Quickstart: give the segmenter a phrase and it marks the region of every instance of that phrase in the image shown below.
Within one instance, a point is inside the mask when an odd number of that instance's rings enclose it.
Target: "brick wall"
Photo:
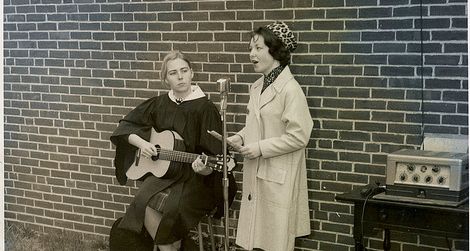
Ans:
[[[314,129],[308,149],[308,171],[313,232],[309,237],[298,239],[296,246],[301,250],[353,250],[352,227],[354,209],[351,205],[335,201],[334,196],[370,182],[384,181],[386,154],[404,147],[413,148],[420,146],[422,131],[468,135],[467,4],[465,0],[339,0],[151,1],[33,0],[4,0],[4,40],[5,216],[7,221],[24,223],[36,230],[48,232],[59,229],[69,229],[87,234],[108,235],[112,222],[122,214],[139,186],[132,182],[122,187],[116,181],[112,164],[114,149],[108,138],[118,122],[130,109],[149,97],[167,92],[158,79],[162,58],[170,49],[179,49],[188,54],[194,63],[197,81],[214,102],[218,102],[216,79],[230,76],[233,86],[228,109],[229,131],[241,129],[245,119],[248,85],[260,76],[253,71],[248,58],[248,31],[277,19],[285,20],[295,31],[300,44],[293,56],[292,70],[306,93],[314,122]],[[393,233],[392,246],[394,250],[446,250],[446,239],[407,234]],[[238,201],[232,206],[230,234],[234,237],[239,205]],[[381,234],[368,240],[369,248],[380,250]],[[468,242],[456,239],[452,244],[456,249],[466,249]],[[223,233],[221,223],[217,222],[219,236]]]

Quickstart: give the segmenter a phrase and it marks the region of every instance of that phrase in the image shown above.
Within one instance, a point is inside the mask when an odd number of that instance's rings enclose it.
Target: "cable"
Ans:
[[[364,201],[362,210],[361,219],[361,241],[360,239],[361,245],[365,246],[363,245],[364,233],[364,218],[366,205],[368,200],[373,196],[374,196],[374,192],[372,190],[366,197]],[[364,250],[368,250],[365,248],[364,246]]]
[[[423,31],[423,0],[420,0],[420,64],[421,70],[420,74],[421,90],[421,136],[421,150],[424,150],[424,115],[425,117],[424,110],[424,59],[424,52]]]
[[[361,194],[361,195],[366,197],[364,201],[362,210],[361,219],[361,227],[360,231],[361,233],[361,237],[360,242],[363,247],[364,250],[368,250],[364,247],[363,243],[364,235],[364,219],[365,211],[368,200],[372,198],[374,196],[383,192],[385,192],[385,188],[384,186],[380,186],[380,182],[376,182],[377,187],[372,187],[368,188],[371,190],[366,189],[367,193],[365,194],[364,195],[362,191]]]

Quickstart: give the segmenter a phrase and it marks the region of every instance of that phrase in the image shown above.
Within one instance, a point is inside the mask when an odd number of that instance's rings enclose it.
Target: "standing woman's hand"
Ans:
[[[229,149],[234,151],[239,152],[241,149],[244,143],[242,136],[238,134],[236,134],[227,138],[227,141],[229,145]]]
[[[255,143],[252,143],[242,147],[240,150],[240,154],[242,154],[245,158],[252,159],[256,158],[260,156],[261,156],[261,152],[260,147],[258,142],[253,142]]]
[[[243,145],[243,141],[242,137],[238,134],[234,134],[236,135],[233,135],[227,138],[227,141],[231,142],[231,143],[239,145]]]

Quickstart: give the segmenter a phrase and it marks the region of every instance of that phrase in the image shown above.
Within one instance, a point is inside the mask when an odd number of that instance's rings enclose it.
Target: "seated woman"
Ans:
[[[116,169],[116,176],[120,184],[124,185],[129,177],[125,174],[131,168],[140,168],[136,161],[144,162],[150,159],[155,159],[159,154],[159,150],[154,143],[149,142],[153,128],[156,133],[169,132],[178,134],[183,139],[174,141],[176,147],[184,148],[184,152],[191,153],[197,156],[201,154],[213,155],[222,154],[222,144],[207,133],[208,129],[221,132],[222,124],[217,107],[210,101],[198,86],[192,84],[193,72],[189,60],[181,53],[177,51],[171,51],[163,60],[161,71],[161,79],[170,89],[169,93],[151,98],[139,105],[122,119],[110,139],[116,147],[115,165]],[[139,179],[143,181],[138,191],[123,218],[114,224],[110,236],[110,250],[143,250],[148,243],[140,243],[152,239],[144,237],[150,235],[153,239],[154,244],[148,245],[156,250],[165,251],[179,250],[181,246],[181,240],[188,234],[189,230],[196,226],[202,217],[217,208],[216,217],[222,217],[224,208],[222,179],[223,173],[214,171],[198,157],[191,163],[172,161],[168,168],[168,172],[160,177],[148,173]],[[229,203],[233,201],[237,188],[233,175],[229,173]],[[140,157],[136,157],[136,151]]]

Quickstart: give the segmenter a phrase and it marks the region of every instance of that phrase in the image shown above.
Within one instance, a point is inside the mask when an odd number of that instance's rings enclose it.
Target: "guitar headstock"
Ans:
[[[223,157],[222,155],[218,155],[216,156],[212,156],[208,158],[206,165],[214,170],[219,172],[223,172]],[[234,169],[236,165],[236,163],[235,159],[231,156],[227,155],[227,171],[232,171],[233,167]]]

